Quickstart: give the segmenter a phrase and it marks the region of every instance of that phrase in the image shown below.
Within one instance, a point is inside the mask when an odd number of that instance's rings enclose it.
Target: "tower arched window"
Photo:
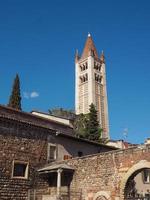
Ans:
[[[88,63],[86,61],[85,66],[86,64],[86,69],[88,69]]]
[[[80,65],[80,71],[82,71],[82,65]]]
[[[86,77],[86,81],[88,81],[88,74],[86,74],[85,77]]]
[[[101,65],[99,65],[98,68],[99,71],[101,71]]]
[[[85,69],[85,64],[83,64],[83,72]]]
[[[88,63],[86,62],[80,65],[80,70],[81,72],[87,70],[88,68]]]
[[[80,83],[83,83],[83,78],[84,77],[80,76]]]
[[[87,81],[86,80],[86,77],[84,75],[83,79],[84,81],[83,82]]]

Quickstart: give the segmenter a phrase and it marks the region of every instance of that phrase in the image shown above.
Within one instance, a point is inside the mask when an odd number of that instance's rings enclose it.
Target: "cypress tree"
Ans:
[[[88,133],[87,131],[87,138],[90,140],[97,141],[97,143],[100,139],[100,135],[101,137],[100,131],[99,124],[97,116],[97,111],[93,103],[90,105],[90,107],[89,111],[90,111],[88,115],[89,115],[88,118],[88,122],[87,127],[88,125],[87,129]]]
[[[20,86],[20,82],[18,74],[16,74],[16,77],[15,77],[12,89],[12,92],[10,96],[8,106],[16,109],[21,110],[21,101]]]

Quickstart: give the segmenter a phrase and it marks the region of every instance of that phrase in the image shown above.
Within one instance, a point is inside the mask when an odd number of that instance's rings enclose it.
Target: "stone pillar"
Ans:
[[[57,197],[59,198],[60,197],[61,187],[61,174],[63,170],[62,169],[58,169],[57,172]]]

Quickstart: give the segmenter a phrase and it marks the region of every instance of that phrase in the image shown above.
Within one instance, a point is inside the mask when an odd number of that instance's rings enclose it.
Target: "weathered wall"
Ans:
[[[74,167],[75,171],[72,183],[71,184],[71,189],[78,191],[78,190],[82,190],[82,198],[86,200],[95,200],[94,196],[99,192],[106,192],[110,196],[112,200],[117,199],[121,199],[122,195],[121,190],[124,185],[123,180],[126,175],[130,169],[134,169],[132,171],[140,169],[136,167],[139,163],[140,168],[146,167],[148,162],[150,168],[150,146],[146,146],[142,149],[138,148],[134,148],[126,150],[114,151],[107,153],[99,154],[91,156],[84,157],[79,159],[73,159],[68,161],[68,164]]]
[[[21,111],[20,111],[10,108],[3,106],[0,105],[0,116],[4,116],[12,119],[12,118],[16,120],[23,121],[27,123],[31,123],[36,125],[46,127],[44,128],[54,129],[56,133],[56,131],[57,131],[70,135],[74,135],[73,130],[73,129],[68,126],[61,123],[55,122],[51,120],[47,119],[37,116],[33,115],[33,114]]]
[[[110,147],[110,148],[104,145],[97,145],[89,142],[89,143],[86,142],[82,140],[77,138],[77,139],[72,138],[68,137],[66,137],[59,135],[61,136],[57,136],[53,139],[54,143],[58,144],[58,153],[59,151],[58,158],[60,160],[62,160],[64,155],[69,155],[73,157],[78,157],[78,152],[82,152],[84,157],[86,155],[95,154],[100,152],[104,152],[112,150],[112,147]],[[51,141],[51,138],[50,139]]]
[[[0,200],[11,199],[15,200],[20,199],[27,199],[29,189],[35,189],[39,199],[36,200],[41,200],[42,194],[50,194],[51,189],[48,185],[48,177],[42,177],[37,174],[37,168],[44,166],[47,162],[47,150],[48,142],[54,143],[59,145],[62,157],[63,159],[63,153],[67,152],[73,156],[76,156],[77,152],[81,151],[86,154],[91,153],[97,153],[100,147],[100,146],[84,142],[78,139],[74,139],[68,136],[57,135],[55,131],[39,125],[37,120],[36,124],[27,120],[27,118],[24,122],[23,118],[19,118],[15,119],[17,113],[6,116],[1,113],[0,116]],[[73,167],[75,171],[71,185],[70,190],[77,192],[81,191],[82,196],[82,200],[96,200],[96,196],[103,194],[109,198],[109,196],[113,200],[123,199],[123,192],[127,179],[137,170],[144,168],[150,168],[150,145],[124,150],[114,151],[87,156],[80,158],[75,158],[64,162]],[[12,178],[12,166],[13,160],[25,161],[29,163],[29,179],[17,179]],[[101,145],[101,151],[104,151],[108,149]],[[79,196],[75,197],[70,200],[79,200]]]
[[[48,143],[52,143],[58,145],[58,160],[63,160],[65,154],[71,155],[72,157],[77,156],[78,151],[83,151],[85,155],[92,153],[96,153],[100,150],[110,150],[111,148],[102,147],[98,145],[86,142],[81,141],[65,135],[57,135],[55,130],[52,130],[40,124],[37,118],[34,119],[36,123],[30,122],[30,113],[29,116],[29,121],[27,118],[27,113],[24,121],[23,114],[19,111],[17,116],[17,111],[12,111],[6,108],[6,112],[4,112],[5,108],[0,111],[0,200],[7,199],[27,199],[29,189],[35,188],[38,195],[47,193],[48,187],[48,182],[38,176],[37,171],[38,168],[45,165],[48,161],[47,160],[47,152]],[[29,179],[24,179],[12,178],[13,161],[15,160],[29,163]],[[21,115],[22,117],[17,117]]]
[[[104,153],[87,156],[80,158],[74,158],[64,162],[74,168],[74,173],[70,188],[71,200],[98,200],[95,198],[102,196],[106,197],[106,199],[117,200],[124,200],[124,191],[127,181],[131,175],[137,171],[146,168],[150,168],[150,146],[140,146],[140,147],[124,150],[120,150]],[[56,188],[49,188],[49,195],[56,194]],[[78,196],[81,195],[81,198]],[[64,188],[61,189],[64,190]],[[62,176],[63,178],[63,173]],[[38,187],[37,190],[38,192]]]
[[[47,138],[46,134],[43,129],[42,131],[38,128],[34,127],[30,128],[30,126],[26,125],[25,126],[17,124],[12,121],[12,122],[5,120],[0,119],[0,175],[0,200],[7,199],[27,199],[28,189],[32,188],[37,174],[35,170],[38,166],[45,164],[46,160],[46,154],[45,154],[47,147],[46,136]],[[12,178],[12,166],[13,160],[23,161],[25,162],[29,162],[29,179],[20,179]],[[42,178],[38,183],[44,184]]]

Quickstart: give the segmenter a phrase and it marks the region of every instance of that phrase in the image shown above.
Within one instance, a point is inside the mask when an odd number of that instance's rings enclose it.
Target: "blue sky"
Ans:
[[[78,0],[74,1],[70,0],[57,0],[53,1],[45,0],[40,1],[28,0],[2,0],[0,3],[0,96],[0,104],[7,104],[11,90],[13,79],[18,72],[21,80],[22,104],[23,110],[30,111],[34,109],[46,112],[50,108],[58,107],[69,108],[74,108],[74,58],[75,50],[78,48],[81,54],[88,32],[90,32],[92,36],[99,53],[104,50],[106,59],[107,81],[108,98],[109,106],[110,130],[111,138],[116,139],[124,138],[123,133],[128,132],[127,139],[131,142],[139,143],[143,142],[145,138],[150,137],[150,45],[150,2],[147,0],[121,0],[96,0],[92,1],[88,0]]]

